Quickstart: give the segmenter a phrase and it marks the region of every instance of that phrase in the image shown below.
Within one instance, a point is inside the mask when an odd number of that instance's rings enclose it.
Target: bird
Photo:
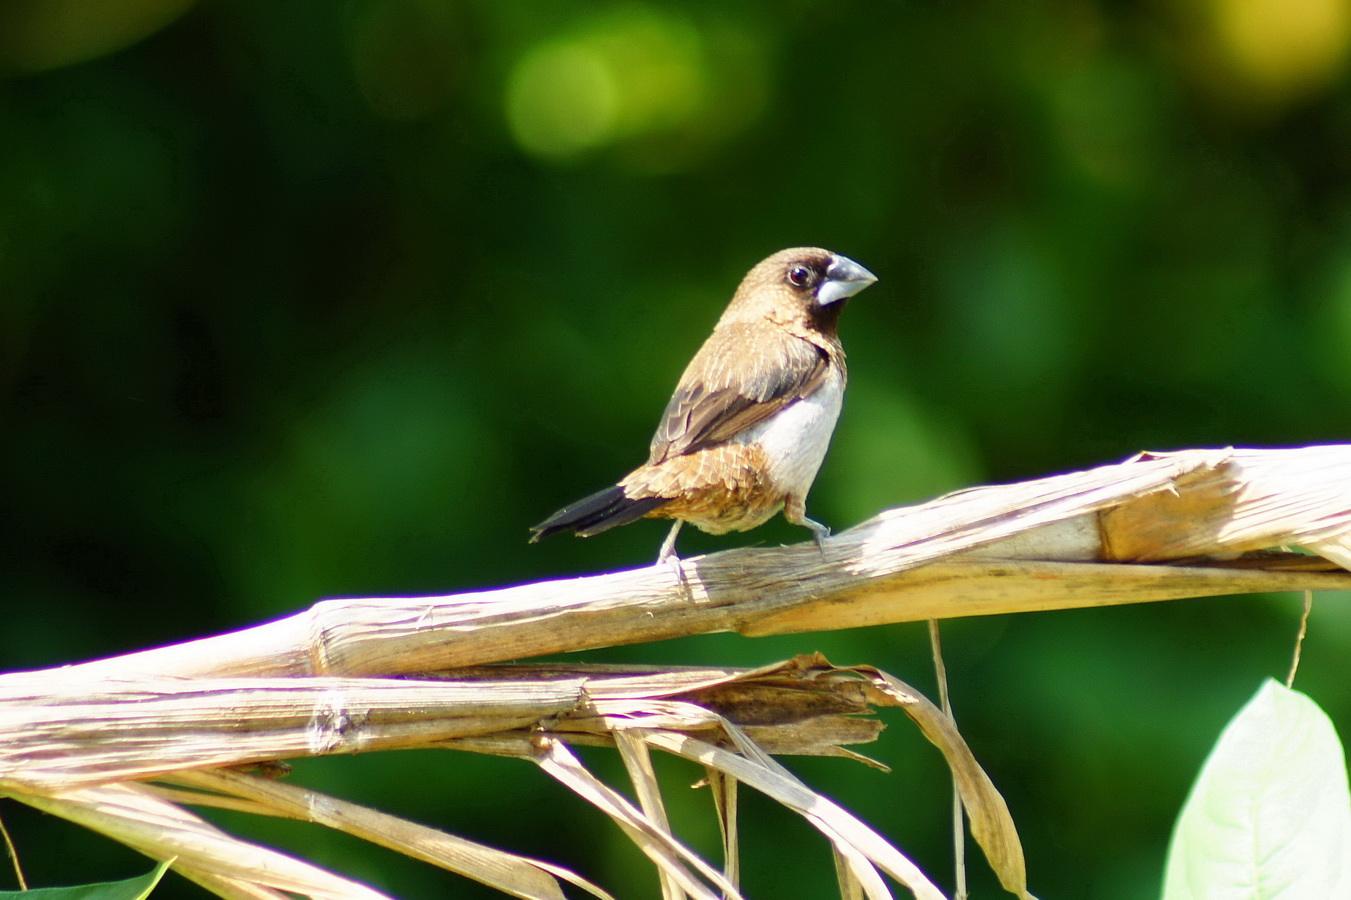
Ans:
[[[876,276],[848,257],[816,246],[784,249],[757,263],[744,277],[713,331],[685,369],[650,442],[648,460],[609,487],[567,505],[531,528],[530,543],[559,532],[587,538],[645,517],[675,520],[660,549],[657,562],[680,562],[675,552],[676,537],[685,522],[714,535],[756,528],[781,511],[788,522],[809,529],[819,548],[831,531],[806,516],[805,499],[823,461],[841,409],[847,377],[846,359],[836,325],[848,299],[876,282]]]

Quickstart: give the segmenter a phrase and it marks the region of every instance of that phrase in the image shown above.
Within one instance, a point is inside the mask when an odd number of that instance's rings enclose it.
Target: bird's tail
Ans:
[[[531,543],[558,532],[572,532],[581,537],[590,537],[612,528],[633,522],[667,502],[667,498],[655,497],[633,498],[628,497],[621,486],[615,485],[577,501],[559,510],[539,524],[531,528]]]

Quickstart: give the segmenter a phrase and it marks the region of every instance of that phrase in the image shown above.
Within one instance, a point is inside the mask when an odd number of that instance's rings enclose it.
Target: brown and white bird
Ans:
[[[652,440],[648,460],[616,484],[569,505],[532,528],[531,542],[561,531],[588,537],[644,517],[675,519],[657,561],[673,559],[676,535],[685,521],[713,535],[752,529],[782,510],[787,521],[810,529],[819,545],[830,530],[805,516],[805,499],[824,458],[841,406],[847,376],[845,355],[836,329],[845,301],[876,281],[876,277],[856,262],[821,248],[794,248],[778,252],[756,265],[744,278],[717,325],[684,372]]]

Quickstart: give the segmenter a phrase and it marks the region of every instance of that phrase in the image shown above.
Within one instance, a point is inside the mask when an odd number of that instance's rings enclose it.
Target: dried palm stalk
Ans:
[[[773,754],[835,755],[871,762],[848,748],[877,736],[877,708],[900,707],[945,755],[979,844],[1007,890],[1028,897],[1021,849],[1008,810],[948,716],[908,686],[871,667],[839,668],[811,655],[758,670],[487,665],[504,660],[716,631],[761,635],[918,620],[1260,591],[1351,588],[1351,446],[1286,450],[1217,450],[1141,456],[1120,464],[1035,481],[959,492],[920,506],[887,511],[817,547],[734,550],[684,561],[679,574],[663,566],[451,596],[323,601],[288,619],[234,633],[61,669],[0,676],[0,792],[116,837],[227,897],[370,897],[371,889],[222,833],[182,807],[190,803],[303,819],[343,830],[522,897],[562,898],[561,879],[603,898],[605,891],[562,869],[230,767],[295,757],[429,746],[526,758],[611,816],[658,868],[663,898],[737,897],[736,785],[763,791],[810,820],[831,842],[844,897],[890,897],[880,870],[921,898],[942,894],[898,849],[778,765]],[[653,773],[651,748],[695,761],[707,770],[727,854],[721,872],[694,855],[673,835]],[[573,744],[613,745],[622,756],[639,799],[636,805],[586,771],[568,748]]]
[[[826,630],[876,624],[1258,592],[1351,588],[1351,445],[1271,450],[1197,450],[1140,456],[1123,463],[1026,482],[961,491],[919,506],[891,509],[826,541],[823,552],[810,542],[789,547],[736,549],[685,560],[680,574],[661,566],[445,596],[324,600],[292,617],[236,632],[70,668],[95,677],[134,673],[229,676],[347,675],[413,673],[720,631],[757,635]],[[1297,546],[1319,559],[1284,554],[1244,557],[1254,551]]]

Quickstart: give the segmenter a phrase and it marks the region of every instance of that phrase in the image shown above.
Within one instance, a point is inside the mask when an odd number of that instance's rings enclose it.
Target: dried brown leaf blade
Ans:
[[[716,768],[706,768],[706,780],[713,798],[722,842],[724,863],[724,876],[735,886],[740,887],[740,867],[738,817],[738,782]]]
[[[881,692],[893,699],[915,723],[926,738],[941,751],[952,773],[970,822],[972,834],[1005,889],[1019,897],[1027,897],[1026,868],[1020,840],[1006,802],[977,761],[951,717],[913,688],[888,674],[868,667],[858,667],[857,671],[868,675]]]
[[[835,870],[840,892],[841,900],[865,900],[865,894],[862,886],[852,871],[849,862],[836,846],[832,846],[832,852]]]
[[[173,869],[204,878],[238,882],[238,889],[253,888],[296,894],[322,900],[376,900],[386,895],[295,858],[227,835],[197,816],[157,797],[143,786],[131,784],[83,787],[48,795],[23,794],[15,799],[110,837],[156,859],[177,858]],[[264,892],[250,896],[271,896]]]
[[[419,746],[453,738],[509,731],[573,709],[582,693],[583,679],[545,684],[503,680],[491,685],[381,678],[244,678],[196,679],[144,676],[90,681],[59,672],[0,676],[0,784],[44,790],[128,779],[144,779],[182,770],[298,757]]]
[[[625,730],[615,730],[613,736],[616,748],[633,784],[642,810],[658,827],[669,833],[671,829],[647,746],[640,740]],[[662,868],[658,866],[658,873],[661,881],[663,900],[685,900],[686,896],[676,880]]]
[[[718,900],[718,896],[695,877],[689,867],[694,869],[734,900],[742,900],[740,893],[715,870],[682,844],[670,833],[660,828],[624,797],[590,774],[560,740],[539,738],[535,761],[546,772],[610,817],[648,858],[669,873],[687,893],[699,900]]]
[[[262,887],[245,881],[209,874],[193,869],[179,866],[175,869],[180,875],[214,894],[227,900],[292,900],[292,895],[285,892]]]
[[[802,815],[838,846],[844,845],[858,851],[865,860],[880,867],[922,900],[942,900],[943,895],[922,872],[898,850],[842,808],[805,785],[781,767],[767,765],[760,759],[752,759],[677,732],[654,731],[643,733],[644,739],[653,746],[710,767],[718,768],[731,777],[766,794]],[[851,849],[841,849],[852,866],[858,857],[850,857]],[[866,889],[869,882],[861,878]]]
[[[757,719],[759,703],[774,705],[800,686],[788,675],[744,683],[724,672],[687,675],[687,693],[626,697],[637,705],[586,713],[577,702],[584,686],[562,678],[538,684],[514,709],[490,697],[485,707],[421,709],[394,698],[401,685],[348,685],[335,702],[317,679],[294,679],[284,688],[255,680],[268,675],[407,673],[715,631],[768,634],[957,616],[1054,609],[1243,592],[1351,587],[1351,445],[1279,450],[1211,450],[1145,455],[1124,463],[1017,484],[963,491],[916,507],[889,511],[816,547],[746,549],[686,560],[683,579],[660,567],[452,596],[324,601],[299,616],[233,634],[48,672],[0,676],[0,790],[51,797],[76,786],[274,757],[438,744],[532,757],[528,734],[539,723],[579,742],[609,741],[616,719],[648,720],[694,741],[711,733],[730,738],[742,758],[775,773],[764,751],[844,753],[843,745],[868,736],[868,726],[852,731],[847,691],[803,694],[802,707],[823,703],[800,721]],[[936,725],[923,703],[901,703],[943,750],[955,774],[968,769],[963,797],[977,837],[1005,884],[1020,884],[1022,860],[1003,803],[960,740]],[[172,677],[250,675],[234,696],[253,717],[235,736],[227,732],[228,704],[213,706],[190,693],[211,688],[203,680],[165,686]],[[243,896],[272,896],[273,889],[194,867],[189,859],[178,868]],[[1301,546],[1344,570],[1312,569],[1268,550]],[[162,680],[145,697],[107,680],[130,673]],[[349,691],[369,687],[386,692],[387,705],[361,706]],[[284,709],[273,688],[320,691]],[[70,687],[55,703],[43,692],[61,683]],[[554,687],[553,707],[529,708]],[[707,679],[706,707],[691,698]],[[205,705],[219,720],[199,716]]]
[[[457,873],[515,897],[537,900],[562,900],[566,897],[553,877],[559,868],[491,847],[306,788],[229,770],[182,773],[175,780],[214,794],[242,799],[268,810],[270,814],[316,823]],[[567,879],[597,897],[607,898],[609,894],[569,871]]]

